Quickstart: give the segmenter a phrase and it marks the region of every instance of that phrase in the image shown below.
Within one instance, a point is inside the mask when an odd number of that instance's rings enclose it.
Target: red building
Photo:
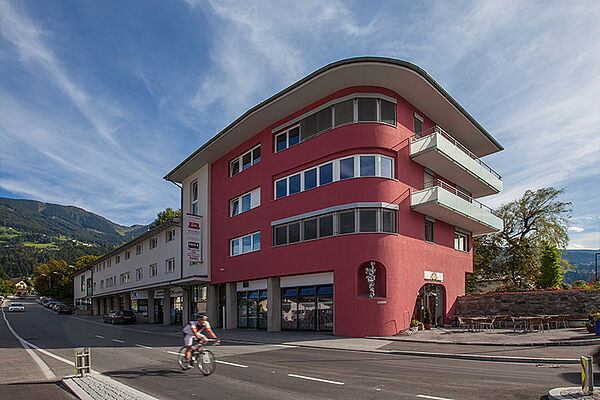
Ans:
[[[483,156],[502,150],[501,145],[436,82],[420,68],[404,61],[371,57],[349,59],[327,65],[251,109],[191,155],[164,178],[182,185],[182,208],[188,220],[201,221],[200,244],[189,244],[184,221],[182,261],[190,267],[206,270],[207,309],[212,320],[220,320],[228,328],[248,327],[272,330],[289,329],[331,331],[340,336],[392,335],[409,326],[411,319],[422,319],[425,307],[431,310],[434,324],[448,324],[458,296],[464,294],[465,273],[472,270],[472,236],[502,230],[502,221],[474,199],[502,191],[501,177],[479,159]],[[199,249],[193,262],[188,262],[189,247]]]

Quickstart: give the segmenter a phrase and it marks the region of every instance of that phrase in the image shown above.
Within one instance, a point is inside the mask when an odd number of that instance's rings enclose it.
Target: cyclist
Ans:
[[[188,364],[190,360],[191,350],[193,343],[193,339],[196,338],[203,344],[208,343],[208,338],[200,332],[206,330],[212,339],[217,339],[217,345],[219,342],[217,337],[211,328],[210,324],[206,315],[199,315],[196,320],[189,321],[191,322],[183,328],[184,338],[184,346],[187,348],[186,353],[186,361]]]

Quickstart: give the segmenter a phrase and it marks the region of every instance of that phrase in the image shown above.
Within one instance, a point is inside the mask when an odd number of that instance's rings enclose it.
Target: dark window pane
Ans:
[[[425,223],[425,240],[429,242],[434,242],[434,223],[431,221],[426,220]]]
[[[252,235],[252,250],[260,250],[260,232],[259,232]]]
[[[304,172],[304,190],[307,190],[316,187],[317,183],[317,169],[315,168]]]
[[[396,105],[394,103],[384,100],[380,100],[381,108],[381,122],[387,123],[389,124],[396,125],[396,117],[395,113],[396,109]]]
[[[301,184],[300,186],[301,181],[300,174],[297,174],[290,177],[289,178],[289,195],[294,194],[300,192],[301,188]]]
[[[328,107],[316,113],[317,117],[317,131],[320,133],[331,128],[332,122],[332,111],[331,107]]]
[[[319,167],[319,185],[322,185],[333,182],[333,163],[329,163]]]
[[[359,222],[360,232],[376,232],[377,226],[376,224],[377,210],[373,209],[359,209]]]
[[[300,139],[300,128],[299,126],[292,129],[288,132],[288,147],[290,147],[294,145],[299,143]]]
[[[344,159],[340,160],[340,179],[344,179],[353,178],[354,176],[354,157]]]
[[[276,137],[276,152],[282,151],[282,150],[286,149],[287,145],[286,144],[286,134],[284,133],[282,134],[281,134]]]
[[[303,141],[307,140],[312,137],[318,133],[317,120],[317,115],[313,114],[303,119],[300,123],[301,140]]]
[[[242,197],[242,212],[247,211],[250,209],[251,203],[251,196],[252,195],[248,194]]]
[[[237,159],[231,162],[231,176],[235,175],[240,172],[239,169],[239,162]]]
[[[303,222],[304,226],[304,240],[316,239],[317,235],[317,219],[310,219],[312,220],[307,220]]]
[[[415,116],[414,117],[414,129],[413,129],[415,134],[418,134],[422,133],[423,129],[423,122]]]
[[[349,100],[342,102],[335,105],[335,122],[336,126],[344,125],[345,124],[352,123],[354,119],[353,112],[354,107],[353,100]]]
[[[279,245],[286,244],[287,242],[287,227],[288,226],[284,225],[283,226],[279,226],[275,227],[275,245]]]
[[[319,218],[319,236],[322,237],[332,236],[333,234],[333,215],[328,215]]]
[[[242,238],[242,253],[246,253],[251,251],[252,245],[251,247],[252,241],[252,240],[251,236],[246,236]]]
[[[376,108],[376,99],[372,98],[358,98],[358,121],[377,121]]]
[[[255,164],[260,161],[261,155],[261,149],[262,148],[258,147],[254,149],[252,153],[253,159],[253,164]]]
[[[339,226],[340,234],[351,233],[355,232],[355,214],[354,210],[350,210],[352,211],[340,212],[339,217]]]
[[[286,197],[287,193],[287,179],[283,179],[281,180],[276,182],[276,198]]]
[[[298,221],[297,223],[293,223],[288,226],[288,231],[289,235],[288,242],[291,243],[295,243],[300,241],[300,224]]]
[[[236,199],[231,202],[231,216],[234,216],[238,214],[239,212],[239,200]]]
[[[375,176],[375,156],[360,156],[360,175],[361,177],[368,176]]]
[[[242,158],[242,170],[244,170],[252,165],[251,160],[252,159],[251,154],[249,151],[248,153],[244,154]]]
[[[385,232],[392,233],[396,233],[395,215],[395,211],[382,210],[382,216],[383,222],[382,220],[383,231]]]
[[[290,288],[288,289],[284,289],[284,292],[282,297],[297,297],[298,292],[297,288]]]
[[[299,296],[302,297],[311,296],[315,296],[315,287],[303,287],[301,288],[300,289]]]
[[[332,297],[333,295],[333,286],[331,285],[324,285],[326,286],[321,286],[317,288],[317,296],[322,297]]]

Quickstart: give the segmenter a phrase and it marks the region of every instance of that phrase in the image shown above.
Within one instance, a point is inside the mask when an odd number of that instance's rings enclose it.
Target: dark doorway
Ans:
[[[163,319],[163,299],[154,299],[154,320],[156,324],[162,324],[164,320]]]

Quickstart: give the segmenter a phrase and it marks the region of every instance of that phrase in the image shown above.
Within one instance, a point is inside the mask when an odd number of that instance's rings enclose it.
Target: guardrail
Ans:
[[[459,190],[447,183],[439,179],[435,179],[434,181],[425,183],[423,189],[411,188],[411,194],[419,191],[434,187],[439,187],[461,198],[466,201],[475,205],[482,209],[484,209],[493,214],[494,214],[493,209],[474,199],[469,195]]]
[[[499,179],[501,179],[501,175],[495,171],[456,139],[446,132],[440,127],[437,125],[424,131],[419,133],[415,133],[411,138],[411,143],[432,134],[437,133],[441,135],[462,151],[469,156],[474,160]]]

